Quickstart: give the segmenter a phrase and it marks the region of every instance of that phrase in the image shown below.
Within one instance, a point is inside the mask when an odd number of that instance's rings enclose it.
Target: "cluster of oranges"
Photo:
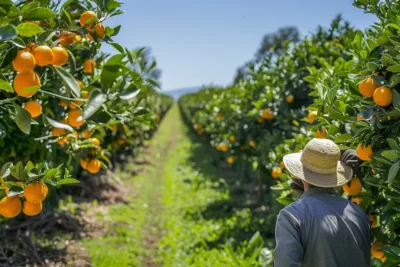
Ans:
[[[0,214],[7,218],[12,218],[17,216],[22,210],[25,215],[30,216],[34,216],[38,214],[42,211],[42,201],[47,197],[48,193],[48,188],[46,184],[42,182],[35,182],[25,186],[23,194],[16,196],[7,196],[3,198],[0,202]],[[25,200],[22,205],[20,198],[25,197]],[[7,195],[9,190],[7,187],[5,191]],[[22,183],[17,183],[22,187]]]
[[[375,81],[372,76],[364,80],[359,84],[359,90],[361,94],[365,97],[370,98],[372,97],[374,101],[378,106],[385,107],[389,106],[392,102],[393,98],[393,94],[391,89],[387,87],[383,86],[381,86],[375,82]]]
[[[264,109],[260,111],[260,115],[257,119],[257,120],[259,123],[263,123],[265,119],[266,120],[272,120],[276,117],[275,116],[271,109],[269,108],[265,108],[267,109]]]
[[[282,173],[282,169],[279,167],[274,167],[272,170],[271,175],[274,179],[278,179]]]
[[[219,143],[221,144],[217,144],[216,148],[218,151],[227,152],[229,150],[229,146],[225,143]]]

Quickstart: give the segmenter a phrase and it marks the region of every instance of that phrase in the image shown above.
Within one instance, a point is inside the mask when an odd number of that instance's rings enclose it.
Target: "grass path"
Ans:
[[[262,229],[265,224],[265,214],[260,210],[256,215],[247,207],[252,206],[253,192],[232,194],[231,190],[237,182],[237,173],[227,166],[220,168],[215,163],[217,157],[214,150],[204,144],[200,137],[194,135],[182,121],[176,104],[167,114],[153,138],[141,156],[117,171],[129,190],[125,202],[110,206],[105,214],[98,214],[98,219],[110,229],[110,234],[100,238],[83,240],[83,245],[89,253],[93,266],[121,267],[131,266],[255,266],[255,259],[251,258],[264,243],[258,237],[256,249],[252,246],[250,252],[247,242],[256,231],[267,233],[270,229]]]

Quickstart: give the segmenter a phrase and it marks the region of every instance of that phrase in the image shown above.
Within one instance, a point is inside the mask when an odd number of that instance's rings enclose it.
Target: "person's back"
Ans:
[[[278,217],[276,233],[277,237],[277,245],[275,251],[275,266],[280,267],[287,266],[334,267],[338,266],[343,267],[360,267],[369,266],[370,258],[369,245],[369,221],[364,211],[355,204],[335,194],[334,189],[311,188],[302,196],[300,200],[288,206],[281,211]]]

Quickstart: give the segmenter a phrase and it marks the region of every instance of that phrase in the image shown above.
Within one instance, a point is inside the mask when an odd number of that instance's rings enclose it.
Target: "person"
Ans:
[[[343,155],[345,159],[341,160],[340,149],[333,141],[326,139],[312,139],[301,152],[285,155],[283,161],[288,172],[295,177],[294,181],[298,181],[292,186],[299,191],[304,188],[304,192],[298,200],[280,211],[276,225],[276,246],[274,254],[274,267],[356,267],[370,266],[370,225],[366,213],[357,205],[338,195],[334,189],[349,182],[353,176],[353,167],[357,165],[359,161],[354,151],[346,151]]]

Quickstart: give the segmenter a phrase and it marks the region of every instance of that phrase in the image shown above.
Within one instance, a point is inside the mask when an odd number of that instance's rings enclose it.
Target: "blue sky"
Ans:
[[[151,47],[162,73],[161,81],[163,90],[169,90],[206,84],[227,85],[232,81],[237,68],[245,62],[252,58],[259,45],[264,34],[272,32],[284,25],[297,26],[303,37],[316,29],[317,25],[327,26],[336,14],[340,13],[356,27],[362,29],[371,25],[375,18],[352,6],[352,0],[219,0],[124,0],[123,10],[127,13],[105,22],[109,26],[123,25],[120,34],[114,39],[125,47],[134,48],[144,46]],[[113,52],[113,48],[105,44],[104,51]]]

